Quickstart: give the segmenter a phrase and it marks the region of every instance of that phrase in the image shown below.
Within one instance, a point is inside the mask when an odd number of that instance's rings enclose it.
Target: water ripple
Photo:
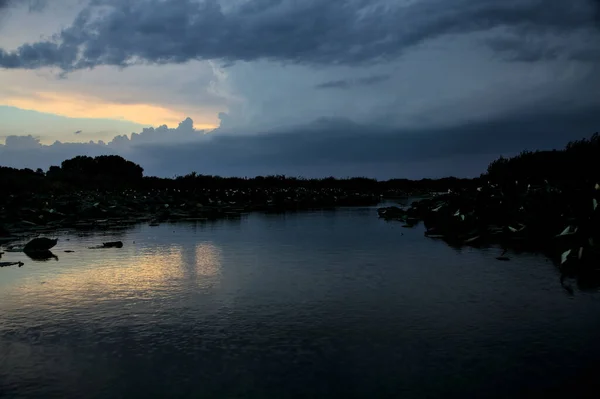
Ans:
[[[115,236],[126,244],[123,249],[89,250],[89,246],[106,241],[107,235],[64,233],[55,249],[59,262],[33,262],[18,253],[12,256],[26,263],[25,267],[0,269],[0,396],[25,398],[184,397],[421,397],[434,396],[515,397],[582,387],[600,352],[598,311],[600,304],[596,296],[580,292],[572,298],[564,294],[553,266],[537,255],[521,255],[508,262],[495,262],[495,250],[456,250],[423,237],[421,229],[410,230],[378,220],[372,208],[280,215],[252,215],[239,221],[138,227]]]

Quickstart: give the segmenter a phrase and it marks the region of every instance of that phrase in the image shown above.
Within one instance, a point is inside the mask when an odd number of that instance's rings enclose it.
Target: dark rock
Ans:
[[[26,253],[31,253],[47,251],[52,248],[57,244],[58,239],[51,239],[43,237],[39,238],[36,238],[28,242],[25,246],[23,250]]]
[[[103,248],[122,248],[123,246],[123,242],[121,241],[117,241],[113,242],[107,242],[102,244]]]

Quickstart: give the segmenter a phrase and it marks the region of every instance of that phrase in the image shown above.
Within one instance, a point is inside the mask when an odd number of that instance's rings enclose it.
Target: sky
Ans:
[[[312,177],[329,176],[409,177],[477,176],[499,155],[511,156],[523,150],[562,148],[569,140],[589,137],[600,128],[600,0],[72,0],[0,0],[0,165],[44,169],[76,155],[119,154],[143,166],[146,174],[170,177],[195,171],[199,173],[244,176],[283,174]]]

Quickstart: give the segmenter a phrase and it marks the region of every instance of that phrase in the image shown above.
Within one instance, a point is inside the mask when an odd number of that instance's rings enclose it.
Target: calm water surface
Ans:
[[[556,268],[541,255],[511,255],[511,262],[495,261],[499,249],[454,249],[441,242],[424,238],[422,228],[409,229],[377,219],[375,208],[353,208],[334,211],[276,215],[251,214],[237,221],[136,227],[128,231],[90,235],[63,234],[54,250],[60,261],[33,262],[21,254],[6,254],[3,260],[22,260],[26,266],[0,269],[0,398],[260,397],[265,398],[308,397],[509,397],[581,392],[597,379],[600,362],[600,294],[575,290],[572,296],[560,286]],[[125,242],[123,249],[90,250],[86,248],[112,239]]]

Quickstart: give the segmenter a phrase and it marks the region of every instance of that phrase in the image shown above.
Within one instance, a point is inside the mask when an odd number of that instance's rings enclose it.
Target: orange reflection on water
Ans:
[[[63,265],[58,264],[56,270],[48,270],[16,282],[11,286],[5,287],[2,297],[7,297],[13,306],[22,306],[26,302],[29,306],[42,307],[72,307],[79,303],[133,299],[147,299],[173,297],[190,288],[190,283],[196,286],[203,286],[208,280],[212,280],[210,286],[220,274],[221,262],[221,250],[212,243],[202,243],[192,247],[184,247],[177,245],[166,247],[147,249],[141,251],[113,252],[111,258],[105,258],[106,251],[82,251],[79,259],[66,260]]]
[[[221,254],[220,249],[211,243],[203,243],[197,245],[195,249],[195,263],[198,276],[215,276],[220,273],[221,263]]]

